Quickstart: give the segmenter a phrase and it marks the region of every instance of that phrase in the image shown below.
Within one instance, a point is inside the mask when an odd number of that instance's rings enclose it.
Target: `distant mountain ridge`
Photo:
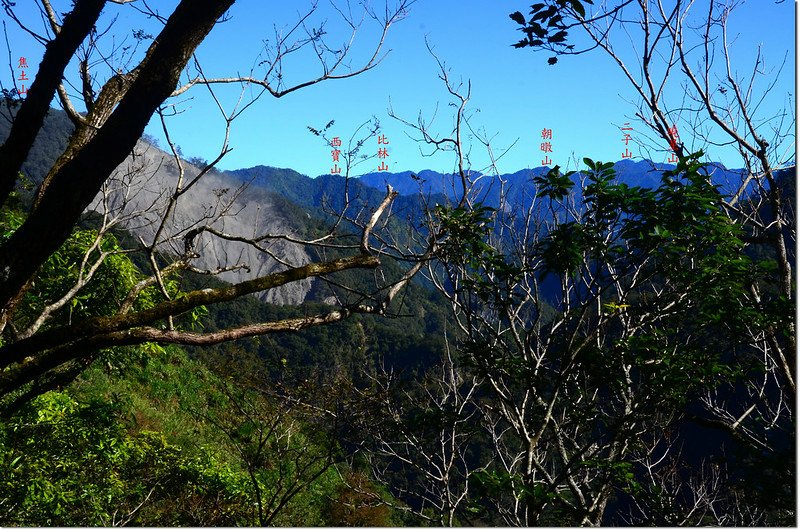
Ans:
[[[374,188],[381,188],[389,184],[402,195],[416,194],[421,191],[425,194],[441,194],[453,199],[457,197],[461,187],[460,180],[451,175],[426,169],[416,173],[406,171],[398,173],[375,172],[366,174],[358,178],[359,182]],[[475,186],[478,196],[483,196],[482,202],[493,207],[498,206],[501,190],[508,193],[507,198],[512,204],[521,198],[523,189],[530,189],[533,178],[547,174],[550,168],[545,166],[494,176],[475,174],[476,182]],[[650,188],[657,187],[660,183],[663,172],[674,169],[675,165],[642,160],[637,161],[625,159],[616,162],[614,166],[617,181],[632,186],[640,186]],[[734,191],[740,182],[742,170],[730,170],[720,163],[708,163],[707,167],[714,182],[720,185],[723,194]],[[576,173],[575,180],[579,178]]]
[[[301,237],[317,232],[331,221],[330,213],[341,211],[345,203],[345,190],[351,202],[350,215],[366,215],[384,198],[388,184],[399,193],[391,208],[389,227],[399,238],[421,223],[426,204],[444,203],[460,196],[461,181],[452,175],[427,169],[417,172],[376,172],[348,179],[338,175],[326,174],[313,178],[292,170],[263,165],[229,171],[211,171],[190,193],[168,228],[172,245],[180,245],[180,235],[192,226],[192,222],[214,209],[215,199],[235,192],[242,185],[248,186],[237,197],[229,215],[217,223],[217,228],[249,236],[255,233],[286,233]],[[131,197],[129,208],[159,207],[139,216],[125,227],[135,235],[148,239],[163,206],[163,200],[155,200],[162,190],[174,188],[178,173],[171,155],[146,142],[139,142],[137,163],[130,159],[118,169],[123,175],[135,166],[155,168],[147,177],[137,177],[131,183],[139,192]],[[549,168],[539,167],[496,176],[480,176],[475,186],[479,201],[489,207],[498,207],[504,195],[510,208],[528,204],[535,193],[532,178],[546,174]],[[38,184],[63,150],[72,130],[72,125],[61,110],[51,109],[23,170],[34,184]],[[227,271],[222,278],[228,281],[238,281],[283,268],[277,262],[242,244],[203,236],[204,256],[198,264],[212,269],[227,262],[229,256],[238,256],[249,264],[251,271]],[[663,172],[675,166],[644,161],[622,160],[614,164],[618,181],[633,186],[657,187]],[[279,304],[296,304],[314,297],[314,280],[260,294],[262,299]],[[729,170],[721,164],[709,164],[713,180],[725,195],[734,191],[741,182],[742,170]],[[277,241],[272,250],[298,264],[313,261],[315,257],[299,246]],[[778,176],[793,210],[795,178],[794,167],[780,172]],[[8,120],[0,120],[0,142],[4,141],[10,128]],[[199,172],[199,168],[186,162],[186,177],[190,179]],[[345,223],[340,230],[349,230]]]
[[[401,195],[395,202],[396,211],[417,213],[421,207],[419,200],[420,193],[431,203],[456,200],[460,197],[462,185],[460,180],[453,175],[432,170],[392,172],[373,172],[347,179],[339,175],[323,174],[313,178],[302,174],[292,169],[262,165],[225,172],[239,180],[280,195],[292,202],[306,208],[320,208],[324,204],[329,208],[337,209],[343,207],[344,187],[346,181],[350,196],[368,204],[376,204],[384,196],[387,184]],[[538,167],[495,176],[474,174],[474,191],[479,201],[488,206],[499,207],[503,193],[508,204],[527,205],[532,195],[532,181],[534,177],[544,175],[549,171],[549,167]],[[617,180],[630,186],[658,187],[664,171],[674,169],[675,165],[656,163],[646,160],[621,160],[614,164]],[[733,192],[741,181],[742,170],[730,170],[720,163],[709,163],[707,166],[714,182],[719,185],[723,194]],[[581,174],[576,174],[573,178],[577,182]],[[575,190],[580,193],[580,185]]]

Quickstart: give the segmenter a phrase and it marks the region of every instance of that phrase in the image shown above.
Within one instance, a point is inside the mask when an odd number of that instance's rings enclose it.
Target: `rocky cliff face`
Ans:
[[[214,271],[238,267],[218,274],[220,279],[230,282],[237,282],[313,261],[302,245],[279,239],[267,239],[261,242],[262,250],[235,238],[255,238],[264,234],[300,236],[302,231],[299,219],[290,219],[277,204],[275,196],[223,173],[212,171],[195,181],[201,169],[185,162],[182,176],[173,157],[149,144],[140,142],[132,155],[120,166],[89,208],[120,220],[120,224],[148,245],[155,241],[162,252],[176,255],[184,250],[184,236],[190,231],[207,225],[230,237],[221,237],[204,232],[195,239],[195,249],[198,256],[192,263],[196,268]],[[279,304],[298,304],[304,301],[311,288],[311,280],[304,280],[257,294],[264,301]],[[176,195],[180,181],[184,190],[171,205],[171,198]]]

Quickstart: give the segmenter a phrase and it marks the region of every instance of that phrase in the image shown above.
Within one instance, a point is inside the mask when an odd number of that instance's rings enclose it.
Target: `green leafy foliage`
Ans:
[[[560,166],[557,165],[544,176],[538,176],[533,179],[534,183],[538,185],[539,189],[536,196],[539,197],[547,197],[552,200],[561,200],[568,195],[573,186],[573,182],[570,178],[571,174],[562,174],[560,171]]]
[[[555,65],[558,61],[557,55],[568,53],[575,47],[567,42],[570,26],[567,20],[583,20],[586,16],[586,5],[593,5],[593,0],[547,0],[546,2],[538,3],[531,5],[530,18],[526,20],[525,16],[519,10],[509,15],[512,20],[520,26],[519,30],[524,33],[524,37],[512,46],[516,48],[532,47],[536,49],[544,49],[557,54],[548,58],[548,65]]]
[[[470,208],[437,206],[435,213],[448,236],[440,243],[442,260],[462,268],[465,276],[460,279],[460,285],[454,287],[457,291],[472,293],[485,303],[500,307],[513,303],[515,287],[523,271],[523,267],[504,254],[491,244],[493,222],[496,212],[493,208],[477,204]]]
[[[752,282],[769,282],[770,267],[746,254],[742,228],[723,210],[721,194],[705,173],[700,151],[683,158],[675,169],[664,173],[658,188],[645,188],[616,182],[613,164],[584,159],[587,169],[580,174],[581,190],[575,190],[576,173],[562,174],[557,168],[534,180],[536,195],[544,201],[543,210],[553,214],[551,225],[539,233],[537,243],[513,246],[497,236],[498,229],[518,226],[501,212],[477,207],[475,212],[443,212],[442,219],[453,227],[444,260],[453,289],[466,334],[459,342],[462,368],[487,382],[481,401],[500,441],[483,440],[508,462],[520,459],[514,466],[490,464],[473,478],[480,500],[473,499],[467,511],[487,520],[503,506],[530,523],[584,524],[601,516],[576,498],[570,479],[595,495],[607,488],[618,497],[644,498],[648,482],[636,458],[645,447],[641,435],[677,428],[678,419],[706,393],[733,387],[754,367],[747,355],[746,331],[771,328],[776,323],[748,293]],[[581,193],[581,208],[565,208],[565,200]],[[558,469],[545,479],[541,470],[555,461]],[[504,275],[498,265],[502,259],[514,273]],[[541,286],[547,281],[553,286],[544,301]]]
[[[7,422],[0,424],[0,523],[7,525],[111,526],[118,524],[184,526],[259,525],[257,487],[266,508],[271,495],[296,487],[282,504],[271,506],[271,523],[283,526],[330,524],[338,505],[333,501],[350,497],[336,469],[327,465],[328,443],[314,428],[297,419],[276,415],[276,404],[251,392],[243,402],[243,390],[217,378],[199,363],[189,360],[181,349],[170,347],[129,364],[123,373],[99,361],[66,390],[42,394]],[[353,515],[375,521],[387,519],[386,508]],[[259,433],[276,426],[262,449],[258,449]],[[243,405],[260,415],[241,416]],[[364,488],[374,487],[362,479]]]
[[[119,243],[116,237],[111,233],[99,236],[97,230],[88,228],[76,228],[67,240],[44,264],[25,293],[15,317],[15,326],[20,330],[33,323],[46,307],[68,295],[68,302],[48,320],[47,326],[61,325],[71,321],[94,316],[107,316],[115,314],[134,284],[145,277]],[[8,238],[24,222],[24,215],[20,210],[4,208],[0,211],[0,242]],[[157,286],[150,286],[143,290],[136,299],[134,309],[140,310],[151,307],[164,298]],[[178,280],[174,276],[165,278],[166,290],[173,296],[178,294],[179,286]],[[205,309],[199,308],[188,318],[197,326],[197,319]],[[77,290],[73,295],[69,292],[77,286]]]
[[[241,496],[241,480],[232,468],[220,464],[212,457],[190,457],[179,447],[167,441],[161,433],[144,430],[130,434],[119,419],[124,406],[118,401],[80,403],[65,392],[50,392],[39,397],[19,415],[3,426],[1,447],[3,472],[0,487],[0,503],[3,507],[3,525],[111,526],[124,521],[153,522],[159,521],[163,524],[233,524],[237,522],[232,504]],[[205,521],[193,519],[188,509],[190,501],[203,501],[197,494],[204,490],[203,495],[221,495],[224,500],[214,509],[209,505]]]
[[[180,526],[279,524],[328,525],[329,504],[336,495],[344,495],[340,475],[332,465],[340,465],[341,456],[335,441],[324,437],[303,418],[276,415],[276,404],[268,398],[220,379],[177,348],[148,343],[137,347],[113,347],[97,353],[93,364],[66,390],[42,394],[0,425],[0,510],[5,514],[1,524],[67,526],[132,524]],[[99,238],[89,218],[47,262],[25,295],[24,309],[15,316],[18,330],[30,325],[46,306],[65,295],[81,279],[80,262],[93,263],[104,255],[90,282],[78,290],[70,302],[52,315],[45,328],[92,316],[116,314],[132,286],[145,276],[112,234]],[[208,311],[202,306],[174,320],[179,327],[198,330],[208,324]],[[8,237],[25,219],[21,211],[5,208],[0,211],[0,237]],[[134,304],[134,310],[147,309],[164,300],[161,290],[155,284],[141,291]],[[302,343],[286,349],[299,374],[303,368],[302,356],[318,350]],[[168,276],[163,283],[171,297],[180,297],[185,286],[177,276]],[[279,425],[260,450],[255,434],[277,421]],[[260,414],[250,421],[237,417],[244,399]],[[267,373],[263,360],[254,360],[251,373]],[[341,329],[342,346],[350,342],[349,331]],[[248,299],[256,308],[264,306],[255,299]],[[321,344],[331,339],[323,332]]]
[[[663,384],[658,383],[658,391],[686,399],[686,389],[723,376],[733,376],[737,370],[722,363],[719,355],[709,355],[708,345],[715,342],[713,334],[707,332],[712,326],[725,330],[725,336],[734,337],[748,323],[766,323],[755,307],[731,301],[741,298],[758,267],[744,254],[740,228],[730,220],[720,206],[721,197],[717,189],[701,171],[701,151],[682,159],[674,170],[664,173],[660,187],[653,190],[613,183],[613,165],[584,159],[589,171],[583,192],[586,209],[580,220],[561,223],[550,231],[540,247],[543,272],[573,273],[582,265],[601,270],[606,267],[620,275],[636,270],[651,277],[656,284],[663,286],[657,296],[642,290],[634,291],[626,303],[608,302],[605,307],[608,315],[632,315],[649,313],[671,303],[676,304],[680,310],[660,315],[660,324],[647,334],[628,337],[614,347],[634,352],[647,364],[656,360]],[[691,343],[684,344],[678,356],[672,346],[676,336],[695,337]],[[553,178],[543,183],[543,194],[553,191]],[[614,378],[612,368],[598,372]]]

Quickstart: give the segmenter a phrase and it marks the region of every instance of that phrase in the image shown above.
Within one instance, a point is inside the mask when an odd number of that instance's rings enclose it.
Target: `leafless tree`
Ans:
[[[373,379],[374,385],[359,393],[370,403],[370,413],[365,416],[364,438],[359,445],[361,451],[367,456],[374,479],[388,486],[395,497],[401,500],[403,504],[376,498],[400,510],[410,511],[422,519],[443,526],[461,525],[467,520],[470,485],[473,475],[484,468],[474,451],[474,441],[479,428],[480,419],[476,402],[480,381],[474,376],[466,375],[455,363],[448,348],[438,369],[428,371],[420,381],[408,381],[392,370],[381,370]]]
[[[18,18],[13,3],[3,3],[4,12],[47,49],[26,98],[17,106],[8,140],[0,148],[0,201],[5,203],[17,183],[17,176],[55,96],[76,127],[67,147],[40,184],[23,222],[1,245],[0,269],[1,391],[5,395],[27,387],[29,396],[70,379],[103,347],[150,342],[190,344],[207,344],[338,321],[356,312],[381,313],[420,267],[414,267],[401,279],[320,314],[274,322],[248,323],[229,329],[206,333],[185,330],[176,325],[173,318],[203,305],[221,303],[283,285],[346,270],[378,268],[383,254],[375,245],[379,222],[397,195],[390,188],[380,203],[368,205],[357,216],[358,242],[338,245],[338,256],[310,262],[286,260],[275,241],[321,249],[330,237],[303,239],[291,233],[229,233],[224,226],[237,210],[241,189],[219,190],[205,200],[206,210],[189,220],[178,215],[201,184],[212,178],[215,166],[230,149],[227,136],[234,121],[265,93],[278,97],[323,81],[352,77],[376,67],[385,53],[384,42],[390,27],[404,17],[413,2],[404,0],[379,12],[366,7],[360,14],[337,8],[338,14],[351,35],[342,48],[325,43],[323,28],[312,23],[316,2],[286,31],[276,28],[275,37],[249,75],[217,78],[207,77],[194,51],[235,2],[181,2],[167,17],[147,1],[110,3],[104,0],[80,0],[63,18],[49,0],[39,1],[44,29],[36,29],[35,22]],[[99,244],[112,228],[127,227],[136,222],[148,226],[138,248],[120,250],[144,254],[151,266],[118,302],[114,314],[59,322],[51,318],[63,312],[75,296],[90,287],[94,273],[108,255]],[[80,262],[77,280],[54,300],[46,300],[37,317],[20,328],[21,302],[35,281],[41,266],[62,246],[87,208],[100,212],[102,220],[95,240]],[[224,121],[225,136],[217,155],[205,167],[195,168],[184,161],[169,134],[168,121],[177,114],[176,98],[196,89],[208,90]],[[275,259],[281,268],[228,286],[180,293],[168,285],[171,277],[187,271],[218,275],[253,266],[232,255],[211,266],[199,259],[214,239],[232,241]],[[155,37],[138,31],[130,47],[107,42],[113,28],[101,30],[102,15],[121,9],[135,10],[163,25]],[[152,115],[161,119],[171,156],[148,156],[152,148],[138,142]],[[374,23],[381,29],[366,59],[355,67],[350,60],[360,27]],[[292,58],[308,51],[318,60],[320,75],[289,83]],[[213,87],[221,84],[242,85],[239,97],[227,111]],[[171,183],[148,190],[159,164],[171,164],[175,178]],[[78,83],[71,85],[65,68],[74,57],[79,62]],[[141,310],[141,296],[154,287],[159,293],[157,302]]]
[[[230,410],[216,415],[195,411],[197,415],[224,434],[233,452],[242,463],[248,475],[255,502],[255,519],[261,527],[279,523],[280,518],[295,497],[336,465],[338,445],[334,437],[336,432],[335,424],[328,425],[326,417],[313,414],[313,410],[298,406],[290,400],[279,399],[265,388],[234,388],[223,385],[221,389],[230,404]]]
[[[795,243],[792,212],[787,211],[775,175],[776,170],[795,164],[792,143],[795,120],[791,107],[765,109],[764,98],[774,91],[787,58],[786,54],[774,64],[770,64],[759,46],[751,70],[743,75],[732,64],[735,36],[729,35],[729,23],[739,3],[734,1],[708,2],[704,9],[692,2],[679,1],[668,5],[656,0],[638,0],[611,14],[589,13],[585,18],[572,14],[591,41],[606,52],[618,66],[639,95],[636,117],[657,134],[659,140],[669,146],[674,138],[669,130],[678,123],[692,134],[686,135],[690,144],[675,142],[681,153],[726,145],[740,154],[745,171],[735,192],[725,198],[724,205],[753,231],[753,240],[767,242],[774,250],[780,273],[780,292],[787,297],[791,296],[792,265],[786,247]],[[762,218],[761,200],[767,202],[775,213],[772,224]],[[673,102],[669,90],[680,85],[684,98]],[[746,199],[757,202],[752,209],[736,205]],[[623,50],[616,36],[622,33],[628,33]],[[787,371],[784,375],[793,388],[795,378]]]
[[[453,128],[438,136],[424,119],[405,123],[416,130],[424,147],[452,152],[456,161],[452,184],[461,191],[453,201],[427,206],[427,226],[439,227],[435,259],[428,262],[426,275],[449,301],[458,330],[459,361],[482,381],[477,404],[493,464],[473,476],[480,485],[488,511],[505,524],[524,526],[549,523],[600,524],[607,521],[609,501],[634,490],[640,477],[636,462],[649,458],[660,448],[642,446],[643,436],[673,428],[683,417],[683,405],[693,392],[717,388],[720,373],[707,345],[719,339],[721,349],[740,343],[723,324],[714,336],[715,325],[697,322],[696,315],[707,310],[703,289],[737,273],[703,265],[717,251],[735,258],[740,249],[733,239],[729,248],[711,247],[706,230],[733,225],[721,210],[703,210],[711,225],[676,224],[668,238],[635,236],[634,226],[645,227],[653,220],[693,215],[690,206],[669,199],[674,187],[666,184],[656,192],[613,184],[610,164],[591,163],[588,171],[574,174],[581,193],[559,192],[556,185],[566,177],[556,168],[534,180],[521,194],[512,194],[496,172],[490,142],[472,127],[466,110],[470,86],[456,83],[441,64],[441,77],[453,99]],[[489,163],[483,171],[474,170],[461,133],[467,129],[487,150]],[[486,207],[487,187],[499,187],[499,204]],[[707,186],[702,193],[715,197],[716,191]],[[692,254],[676,253],[685,244]],[[668,182],[681,177],[681,169]]]
[[[763,526],[767,520],[764,512],[756,508],[745,498],[746,492],[741,487],[731,488],[726,465],[704,460],[698,466],[689,466],[681,460],[681,448],[677,446],[677,440],[668,432],[657,432],[654,440],[643,445],[642,458],[634,460],[641,473],[642,478],[630,496],[631,506],[630,515],[623,519],[627,524],[638,525],[681,526],[679,527],[708,525],[719,526]]]
[[[561,55],[577,55],[601,49],[633,88],[635,117],[645,127],[636,134],[645,156],[666,151],[681,155],[703,150],[713,159],[714,153],[738,153],[742,169],[737,180],[722,183],[717,172],[714,182],[724,185],[719,204],[742,231],[747,253],[760,255],[764,265],[775,268],[774,280],[753,280],[737,302],[767,316],[754,319],[739,332],[745,343],[736,348],[733,362],[747,374],[736,382],[707,389],[700,400],[704,410],[691,412],[690,419],[703,427],[720,431],[764,458],[780,458],[794,447],[796,384],[796,350],[795,323],[789,309],[796,304],[793,265],[796,242],[796,219],[791,200],[796,160],[794,134],[796,119],[789,95],[780,104],[779,83],[789,53],[779,49],[772,57],[759,46],[747,50],[732,29],[741,1],[691,1],[629,0],[591,5],[587,2],[547,2],[539,12],[549,18],[554,31],[563,31],[571,46],[558,39],[529,40],[523,45],[542,48]],[[716,475],[705,471],[690,481],[700,499],[731,471],[720,467]],[[756,520],[737,516],[729,502],[727,514],[714,513],[719,525],[726,516],[728,523]],[[528,32],[541,30],[518,16],[514,19]],[[759,9],[789,10],[778,2],[759,5]],[[741,58],[752,55],[749,69]]]

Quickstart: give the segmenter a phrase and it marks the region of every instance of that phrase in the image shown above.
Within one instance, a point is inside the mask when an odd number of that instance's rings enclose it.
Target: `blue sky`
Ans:
[[[390,102],[395,112],[411,122],[437,114],[431,130],[445,134],[450,131],[453,110],[443,83],[438,79],[438,66],[425,47],[425,36],[454,79],[470,80],[473,94],[469,105],[473,127],[491,137],[495,156],[513,146],[497,163],[501,173],[542,166],[541,129],[552,129],[552,153],[547,153],[554,164],[574,166],[574,156],[617,161],[625,149],[619,127],[630,122],[634,139],[644,140],[643,125],[634,117],[636,96],[619,70],[601,51],[561,59],[556,66],[547,66],[547,54],[511,48],[519,35],[508,13],[529,8],[529,1],[417,0],[405,18],[390,30],[385,49],[391,50],[378,67],[355,78],[323,82],[277,99],[265,94],[233,122],[230,135],[231,151],[220,164],[225,170],[261,164],[291,168],[312,176],[329,172],[332,164],[329,146],[307,131],[307,126],[321,127],[334,120],[330,133],[348,139],[360,124],[376,116],[389,143],[386,163],[390,171],[433,169],[443,171],[453,169],[453,155],[422,156],[414,131],[386,115]],[[789,56],[777,83],[763,104],[764,116],[785,105],[793,105],[795,68],[794,5],[790,1],[752,0],[738,7],[731,17],[734,69],[743,76],[751,69],[756,47],[761,44],[767,70],[778,67],[786,52]],[[197,52],[207,77],[247,73],[274,27],[289,28],[309,2],[289,1],[238,0],[230,13],[230,19],[216,28]],[[172,103],[181,114],[169,119],[170,133],[185,155],[215,158],[224,136],[224,120],[205,87],[196,87]],[[110,45],[112,32],[118,41],[137,27],[156,34],[158,26],[126,6],[109,6],[106,21],[116,14],[120,16],[105,41]],[[12,57],[26,56],[34,71],[43,50],[3,15],[7,25]],[[327,18],[330,43],[336,47],[346,38],[340,18],[327,0],[321,0],[314,22]],[[311,56],[300,53],[285,65],[285,78],[289,83],[319,75]],[[368,19],[355,39],[352,63],[358,64],[377,38],[377,25]],[[241,96],[238,85],[216,89],[222,107],[231,110]],[[17,1],[19,16],[41,28],[34,0]],[[734,152],[716,148],[708,156],[731,167],[741,165]],[[474,144],[470,155],[474,168],[483,169],[490,160],[480,145]],[[643,156],[664,162],[670,155],[666,152],[641,151],[631,144],[634,160]],[[373,159],[356,168],[355,175],[376,170],[378,161]],[[176,0],[150,1],[166,14]],[[677,104],[683,93],[677,85],[667,95]],[[158,122],[147,127],[150,134],[163,138]],[[378,149],[374,138],[366,145],[369,154]],[[7,68],[0,78],[7,87],[11,74]],[[55,1],[62,11],[69,10],[69,1]],[[244,102],[253,93],[246,90]]]

